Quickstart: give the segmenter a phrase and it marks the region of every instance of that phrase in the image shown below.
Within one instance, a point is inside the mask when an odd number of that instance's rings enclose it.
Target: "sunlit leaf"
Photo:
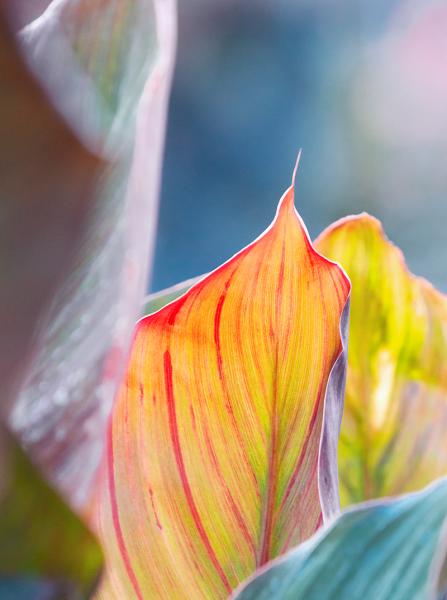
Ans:
[[[443,544],[439,544],[443,537],[443,528],[447,514],[447,481],[444,479],[422,491],[395,499],[370,502],[348,509],[331,525],[297,548],[273,563],[245,584],[235,595],[236,600],[427,600],[436,600],[433,566],[438,561],[438,552],[442,552],[441,561],[445,558]]]
[[[320,252],[343,265],[351,279],[353,285],[350,319],[348,371],[345,403],[339,452],[341,494],[342,504],[419,489],[447,471],[447,298],[438,292],[425,281],[410,274],[400,251],[387,240],[378,220],[365,214],[340,221],[324,232],[315,243]]]
[[[108,450],[108,462],[96,514],[97,527],[107,553],[108,575],[99,598],[225,598],[238,583],[258,566],[310,536],[326,517],[338,510],[336,451],[343,394],[345,363],[341,337],[346,326],[349,283],[341,268],[316,254],[293,206],[293,186],[284,194],[274,223],[264,234],[221,267],[195,284],[186,294],[138,324],[127,376],[113,413]]]
[[[171,0],[63,0],[52,2],[47,10],[21,33],[24,56],[47,94],[86,147],[102,157],[108,165],[98,180],[82,234],[78,234],[70,268],[65,268],[62,284],[34,339],[34,357],[19,398],[13,408],[10,421],[22,442],[45,472],[75,505],[80,507],[85,503],[102,453],[105,429],[116,388],[122,376],[131,335],[142,301],[148,273],[148,258],[152,249],[167,104],[173,56],[175,31],[174,6]],[[8,114],[15,144],[22,149],[22,155],[9,166],[16,186],[7,198],[14,208],[8,221],[0,220],[0,241],[6,229],[18,246],[19,239],[30,262],[29,273],[38,275],[46,266],[46,260],[57,260],[59,248],[52,240],[65,240],[66,232],[57,220],[46,220],[48,204],[65,227],[70,215],[64,212],[66,198],[73,198],[82,206],[82,197],[72,185],[72,166],[68,157],[61,171],[57,142],[46,151],[46,123],[41,123],[36,113],[25,114],[17,108]],[[12,276],[2,283],[11,298],[31,304],[35,293],[31,279],[16,280]],[[23,230],[24,215],[36,242],[37,253]],[[49,186],[43,206],[37,193],[42,187]],[[3,93],[0,99],[0,114],[9,96]],[[24,378],[23,361],[19,360],[14,365],[21,368],[21,384]],[[33,211],[28,212],[24,201],[33,202]],[[14,327],[19,318],[19,312],[12,312]],[[33,143],[26,154],[23,150],[30,138]]]
[[[40,475],[11,436],[2,428],[0,432],[0,463],[1,471],[0,494],[0,598],[5,599],[23,600],[44,598],[50,600],[88,598],[97,582],[102,562],[102,555],[98,544],[82,522],[69,510],[52,489],[41,479]]]

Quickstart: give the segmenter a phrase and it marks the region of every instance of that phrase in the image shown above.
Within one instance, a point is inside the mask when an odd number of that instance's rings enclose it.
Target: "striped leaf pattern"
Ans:
[[[198,282],[185,294],[138,324],[125,383],[115,405],[108,443],[108,459],[93,511],[96,526],[106,550],[109,571],[97,598],[224,598],[254,569],[310,536],[338,508],[336,449],[341,413],[345,366],[343,343],[350,284],[342,269],[316,253],[294,208],[293,185],[282,197],[274,223],[258,239],[212,273]]]

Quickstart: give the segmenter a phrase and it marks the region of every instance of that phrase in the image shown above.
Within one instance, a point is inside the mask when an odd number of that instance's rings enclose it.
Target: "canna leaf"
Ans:
[[[444,529],[447,512],[447,479],[442,479],[422,491],[397,498],[371,502],[349,508],[332,524],[309,540],[270,565],[242,586],[233,597],[238,600],[421,600],[436,600],[434,579],[436,563],[445,561]]]
[[[33,340],[33,361],[27,370],[19,359],[21,392],[8,414],[9,422],[23,444],[46,474],[76,507],[81,508],[86,505],[102,454],[106,427],[114,396],[122,376],[133,329],[145,290],[155,225],[165,124],[175,38],[174,2],[169,0],[55,0],[41,16],[21,32],[22,53],[48,97],[76,134],[78,145],[101,157],[106,166],[97,174],[83,230],[79,233],[71,258],[39,321]],[[23,191],[35,201],[35,210],[39,218],[33,231],[40,254],[27,252],[37,271],[47,263],[39,258],[45,252],[53,259],[58,256],[57,240],[62,236],[58,219],[45,221],[46,207],[50,205],[64,226],[70,215],[63,212],[66,194],[80,204],[82,197],[71,193],[69,171],[77,165],[66,164],[66,171],[60,172],[57,152],[50,154],[38,146],[39,134],[31,139],[41,154],[36,162],[33,155],[12,165],[18,191],[10,196],[14,209],[11,219],[4,225],[0,218],[0,240],[6,230],[23,244],[21,225],[26,209],[23,205]],[[12,298],[28,298],[31,305],[34,291],[29,279],[19,283],[12,276],[3,283]],[[57,193],[44,195],[45,205],[33,196],[37,181],[51,190],[52,178],[57,178]],[[18,134],[27,134],[27,121],[19,109],[12,113]],[[29,184],[25,187],[29,165],[37,165]],[[29,137],[17,135],[17,141],[25,144]],[[30,124],[42,132],[38,118]]]
[[[2,426],[0,441],[0,463],[2,475],[0,485],[0,598],[5,599],[24,600],[30,598],[52,600],[89,598],[97,582],[102,564],[102,553],[93,535],[44,481],[11,435]]]
[[[339,450],[341,500],[344,505],[364,499],[417,490],[447,471],[447,338],[447,299],[424,280],[411,275],[399,250],[387,240],[378,221],[366,214],[342,220],[325,231],[314,243],[320,252],[343,265],[351,279],[353,288],[350,320],[348,370],[345,404]]]
[[[212,273],[199,281],[184,295],[138,324],[126,380],[115,405],[108,444],[108,462],[95,508],[97,529],[107,553],[108,574],[97,598],[225,598],[252,570],[310,536],[323,521],[338,510],[336,450],[342,406],[345,362],[342,341],[346,325],[350,284],[341,268],[316,254],[293,204],[294,186],[283,195],[274,223],[258,239]]]

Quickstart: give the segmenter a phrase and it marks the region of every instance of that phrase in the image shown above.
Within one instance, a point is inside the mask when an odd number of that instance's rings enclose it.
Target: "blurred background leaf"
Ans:
[[[0,489],[0,597],[4,600],[51,600],[73,600],[90,597],[98,581],[102,562],[102,552],[94,536],[45,482],[12,436],[1,426],[0,455],[1,478]]]
[[[16,90],[21,80],[12,75],[3,79],[4,92],[0,100],[5,130],[2,169],[2,185],[10,185],[3,193],[10,203],[0,209],[1,241],[10,244],[3,256],[10,271],[2,270],[2,286],[11,310],[1,313],[6,325],[12,314],[14,321],[3,338],[2,355],[8,356],[8,347],[15,342],[17,323],[33,340],[33,352],[30,366],[21,356],[13,363],[19,377],[14,380],[22,391],[9,412],[9,422],[37,463],[76,507],[85,505],[103,449],[103,438],[116,387],[122,375],[129,342],[145,289],[155,226],[166,113],[175,40],[175,14],[173,2],[154,0],[64,0],[55,2],[20,34],[22,54],[43,90],[43,94],[21,66],[28,88]],[[94,169],[82,229],[65,206],[71,200],[74,212],[84,206],[78,187],[85,182],[71,169],[80,167],[69,154],[61,170],[60,162],[66,155],[62,140],[52,132],[53,121],[83,157],[98,156],[99,171]],[[32,275],[43,286],[49,279],[41,280],[41,271],[51,273],[49,267],[61,257],[61,243],[74,238],[69,259],[45,299],[52,305],[39,316],[37,331],[31,331],[21,316],[39,299]],[[19,279],[10,259],[21,248],[26,260],[26,273]],[[13,92],[22,99],[28,113],[14,100]],[[45,93],[66,124],[45,99]],[[50,114],[44,122],[40,114]],[[8,65],[9,56],[1,55]],[[13,156],[10,147],[18,149]]]
[[[339,475],[343,505],[381,496],[393,495],[419,489],[447,471],[447,297],[438,292],[425,280],[413,276],[408,270],[402,253],[386,238],[380,223],[367,214],[342,220],[324,231],[315,243],[319,252],[343,265],[352,282],[352,294],[350,318],[347,386],[339,447]]]
[[[95,204],[94,194],[97,180],[105,166],[104,162],[85,148],[55,111],[26,69],[10,28],[6,12],[0,10],[0,63],[2,74],[0,104],[0,193],[2,200],[0,207],[0,329],[2,333],[0,344],[0,379],[2,383],[1,406],[3,416],[8,413],[22,381],[29,358],[39,321],[73,259]]]

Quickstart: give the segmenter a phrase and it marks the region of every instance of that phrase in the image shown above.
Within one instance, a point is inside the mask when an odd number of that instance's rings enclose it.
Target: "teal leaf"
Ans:
[[[444,565],[445,544],[440,542],[444,537],[443,528],[447,514],[447,479],[442,479],[419,492],[381,501],[373,501],[347,509],[330,525],[322,530],[309,540],[279,559],[271,563],[238,589],[234,597],[238,600],[417,600],[443,597],[434,595],[436,586],[442,591],[442,576],[435,577],[436,565]]]

